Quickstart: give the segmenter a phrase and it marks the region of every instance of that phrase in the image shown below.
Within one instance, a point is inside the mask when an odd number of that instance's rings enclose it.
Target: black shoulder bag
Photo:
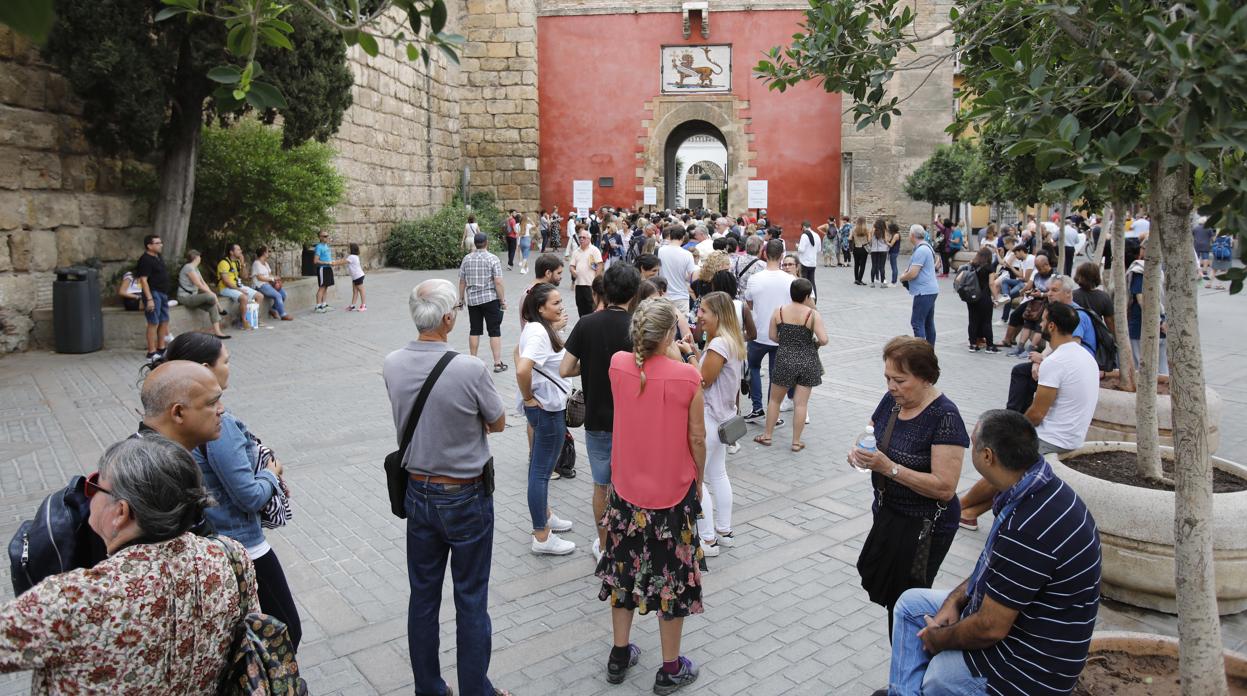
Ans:
[[[406,420],[400,448],[385,457],[384,466],[392,513],[400,519],[406,519],[405,500],[409,476],[403,465],[404,456],[410,445],[415,429],[432,387],[446,367],[457,354],[452,351],[446,351],[426,379],[414,405]]]
[[[893,605],[904,590],[916,587],[930,587],[932,579],[928,566],[933,528],[945,507],[942,502],[935,515],[930,518],[903,516],[884,505],[884,484],[875,488],[877,507],[871,529],[859,555],[857,566],[862,585],[872,602],[887,607]],[[899,414],[900,406],[893,406],[888,422],[879,445],[879,451],[886,452]]]

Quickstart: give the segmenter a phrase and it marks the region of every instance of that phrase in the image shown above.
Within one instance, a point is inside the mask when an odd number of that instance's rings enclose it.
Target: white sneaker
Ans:
[[[595,560],[595,562],[600,562],[603,554],[600,547],[600,540],[595,538],[593,542],[592,548],[592,552]]]
[[[887,282],[883,282],[881,285],[882,288],[886,288],[885,289],[890,287],[890,284]]]
[[[701,543],[701,548],[705,557],[716,557],[720,555],[720,550],[717,543],[709,542],[702,538]]]
[[[716,533],[717,537],[717,546],[725,548],[731,548],[735,546],[734,536],[730,532],[725,535],[720,533]]]
[[[568,555],[575,551],[576,544],[560,538],[552,531],[544,542],[540,541],[534,536],[532,538],[531,549],[532,553],[540,555]]]
[[[793,411],[794,407],[793,401],[789,398],[785,396],[781,403],[780,410],[782,412],[789,411]]]
[[[574,524],[570,521],[564,520],[551,513],[548,517],[547,524],[552,531],[562,533],[567,532],[572,530]]]
[[[732,444],[728,446],[727,450],[729,454],[734,454],[740,451],[741,447],[740,443],[738,442]]]
[[[807,413],[804,419],[804,424],[808,425],[810,423],[810,419],[807,410]]]

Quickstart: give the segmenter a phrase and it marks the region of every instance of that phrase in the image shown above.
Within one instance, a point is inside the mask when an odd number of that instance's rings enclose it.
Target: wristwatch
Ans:
[[[900,469],[898,465],[894,463],[889,473],[892,479],[896,479],[899,474]]]

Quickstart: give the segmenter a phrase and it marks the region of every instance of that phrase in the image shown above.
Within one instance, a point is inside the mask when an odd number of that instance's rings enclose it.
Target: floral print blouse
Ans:
[[[129,545],[91,569],[79,569],[50,577],[0,608],[0,673],[34,669],[31,694],[214,694],[231,649],[234,629],[243,613],[240,599],[250,612],[259,608],[253,564],[243,563],[242,591],[223,543],[230,546],[230,556],[246,558],[244,549],[234,540],[199,537],[189,532],[165,542]]]

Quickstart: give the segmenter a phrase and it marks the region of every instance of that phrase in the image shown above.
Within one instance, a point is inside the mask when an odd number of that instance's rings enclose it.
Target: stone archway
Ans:
[[[644,187],[656,187],[661,193],[668,190],[665,174],[667,167],[667,146],[673,135],[679,138],[681,130],[689,135],[690,122],[702,122],[715,130],[727,148],[727,167],[724,173],[728,182],[728,200],[725,208],[730,216],[744,211],[747,200],[747,181],[756,175],[756,171],[750,164],[756,155],[751,146],[751,134],[746,132],[751,120],[740,113],[748,109],[749,104],[730,95],[713,95],[695,96],[682,95],[677,97],[657,97],[645,105],[652,117],[643,121],[637,157],[638,163],[637,203],[640,207]],[[660,205],[665,205],[660,192]]]
[[[699,207],[695,201],[700,201],[701,207],[713,211],[723,211],[721,194],[726,182],[724,171],[716,162],[701,160],[690,165],[685,175],[683,190],[684,194],[685,206],[695,209]]]

